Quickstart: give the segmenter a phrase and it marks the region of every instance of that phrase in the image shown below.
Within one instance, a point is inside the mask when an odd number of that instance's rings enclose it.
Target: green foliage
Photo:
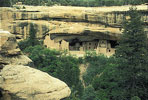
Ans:
[[[36,68],[48,73],[53,76],[57,78],[58,78],[66,83],[67,83],[68,86],[72,88],[80,95],[83,91],[83,87],[81,82],[79,78],[80,72],[79,67],[79,63],[78,59],[71,56],[66,56],[61,53],[61,52],[54,50],[49,50],[49,49],[39,45],[35,45],[37,46],[31,46],[25,49],[24,52],[25,53],[31,58],[34,63],[36,67]]]
[[[71,94],[70,97],[63,99],[61,100],[80,100],[80,97],[77,92],[79,91],[75,91],[75,90],[72,86],[71,90]]]
[[[11,5],[16,3],[17,2],[23,2],[23,4],[30,5],[36,5],[34,6],[41,5],[45,5],[49,6],[57,4],[57,5],[70,6],[82,6],[89,7],[104,6],[117,6],[126,5],[130,4],[135,5],[141,4],[148,3],[148,1],[146,0],[35,0],[37,1],[31,0],[0,0],[0,6],[11,6]]]
[[[27,38],[26,40],[20,41],[18,44],[20,49],[23,51],[25,48],[30,46],[29,40]]]
[[[0,7],[7,7],[11,6],[11,0],[0,0]]]
[[[37,31],[37,29],[35,29],[35,25],[31,23],[30,26],[29,36],[29,40],[30,46],[34,46],[40,43],[39,42],[37,39],[37,35],[36,37]]]
[[[115,57],[107,58],[103,56],[99,56],[95,54],[87,53],[85,57],[86,62],[89,62],[89,68],[88,66],[86,73],[83,75],[86,86],[92,85],[94,89],[95,97],[96,100],[147,100],[148,98],[147,94],[148,92],[148,85],[147,87],[148,81],[148,61],[147,40],[146,35],[142,26],[143,24],[140,19],[142,19],[141,18],[135,8],[130,8],[130,12],[129,13],[130,19],[124,23],[124,31],[116,51]]]
[[[130,99],[132,100],[141,100],[139,97],[135,96]]]
[[[104,70],[106,66],[104,66],[108,63],[107,62],[108,59],[103,56],[95,56],[97,57],[92,57],[92,61],[89,62],[89,65],[86,72],[84,73],[83,78],[85,81],[84,80],[85,84],[86,85],[90,85],[92,81],[96,75],[100,75],[103,70]]]
[[[96,59],[98,56],[95,51],[86,51],[84,57],[86,61],[86,62],[90,62]],[[103,55],[102,54],[102,56],[103,56]]]
[[[108,64],[106,68],[103,72],[99,77],[97,75],[96,77],[93,81],[93,86],[94,88],[97,92],[97,97],[103,100],[128,100],[135,99],[138,98],[134,96],[137,96],[143,100],[146,100],[148,97],[147,95],[148,91],[148,86],[147,88],[148,80],[148,76],[147,72],[148,70],[147,53],[147,43],[146,45],[147,40],[146,35],[142,26],[142,23],[140,19],[141,19],[136,9],[132,8],[131,7],[129,15],[130,17],[130,19],[124,23],[124,31],[118,46],[116,50],[115,59],[116,61],[113,63]]]
[[[64,80],[71,88],[74,84],[75,87],[77,85],[79,81],[79,77],[78,77],[80,72],[78,67],[78,63],[77,59],[76,59],[71,56],[62,56],[58,58],[60,59],[59,60],[56,64],[57,70],[56,74],[57,73],[56,77],[57,75],[57,77],[61,77],[61,80]],[[58,74],[59,72],[61,74]]]
[[[91,86],[87,86],[84,90],[83,94],[81,98],[81,100],[95,100],[96,97],[94,88],[90,85]]]
[[[118,82],[123,81],[120,79],[120,75],[116,73],[119,73],[117,69],[117,62],[114,61],[114,62],[108,64],[106,68],[105,68],[100,76],[96,76],[94,79],[92,83],[93,86],[96,91],[97,97],[102,100],[111,100],[109,99],[118,100],[125,100],[123,99],[121,94],[124,94],[124,89],[120,88],[120,86],[118,86]],[[116,58],[115,60],[117,60]]]
[[[84,81],[86,86],[92,85],[94,89],[94,92],[93,92],[95,95],[94,99],[91,100],[110,100],[110,96],[114,96],[113,95],[116,97],[120,95],[120,91],[122,90],[115,88],[113,87],[116,87],[117,83],[113,81],[115,80],[114,78],[114,77],[118,78],[116,80],[121,79],[116,77],[118,77],[118,75],[114,73],[118,72],[117,71],[116,69],[117,65],[117,59],[114,57],[112,57],[108,58],[103,55],[97,55],[93,53],[87,52],[85,58],[86,62],[90,63],[89,64],[89,65],[86,72],[83,76]],[[110,93],[110,89],[116,90],[111,94]],[[83,99],[86,100],[88,99]]]
[[[88,56],[84,57],[87,59],[85,59],[88,64],[89,62],[89,65],[87,69],[87,70],[83,76],[84,81],[86,86],[86,88],[92,85],[93,87],[90,88],[94,90],[93,91],[94,96],[92,100],[110,100],[110,95],[111,97],[110,90],[110,89],[114,89],[115,90],[113,94],[112,92],[112,95],[117,96],[121,95],[120,94],[119,91],[122,91],[119,89],[114,88],[117,84],[118,83],[114,82],[115,79],[112,78],[113,76],[116,77],[116,80],[120,79],[120,78],[117,78],[119,75],[115,74],[117,72],[116,68],[118,63],[117,62],[118,60],[114,57],[112,57],[108,58],[103,55],[92,55],[90,52],[86,54]],[[82,96],[84,100],[88,100],[89,96],[89,95],[88,96],[88,97],[85,95],[83,96],[82,94]],[[91,95],[92,91],[92,90],[90,92]],[[88,93],[86,93],[87,94],[89,94],[89,92],[88,90]],[[83,93],[84,95],[85,93]],[[85,89],[84,90],[85,92]]]
[[[120,64],[118,69],[120,70],[122,69],[121,73],[123,74],[121,76],[124,80],[125,81],[121,83],[123,86],[123,88],[128,88],[128,90],[126,90],[127,97],[125,98],[130,97],[137,96],[141,98],[144,100],[148,98],[148,96],[146,95],[148,92],[148,88],[146,84],[148,84],[148,73],[147,75],[148,67],[148,60],[147,41],[147,37],[145,32],[144,31],[143,24],[140,19],[141,19],[141,17],[135,8],[130,8],[130,14],[129,12],[130,19],[124,23],[124,30],[123,34],[119,43],[120,44],[117,48],[116,57],[120,59],[122,59],[122,61]]]
[[[100,76],[104,70],[108,65],[113,63],[115,58],[111,57],[112,58],[108,58],[103,55],[97,55],[96,53],[92,52],[86,52],[85,58],[85,62],[88,63],[89,63],[89,65],[86,72],[84,73],[83,77],[85,84],[85,85],[89,86],[88,85],[92,84],[92,82],[96,76]]]
[[[32,59],[34,63],[37,68],[43,70],[41,71],[46,71],[51,74],[54,75],[55,66],[53,66],[56,62],[57,57],[55,56],[57,56],[61,53],[59,52],[54,50],[50,50],[46,48],[39,45],[37,45],[33,47],[33,46],[28,47],[23,51],[30,56],[28,57]],[[46,68],[49,66],[51,66],[50,68]]]

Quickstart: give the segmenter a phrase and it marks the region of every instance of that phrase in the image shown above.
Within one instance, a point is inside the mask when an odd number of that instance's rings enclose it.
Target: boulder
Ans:
[[[18,43],[17,45],[16,39],[14,35],[9,33],[8,31],[0,31],[0,42],[1,40],[0,45],[0,54],[7,56],[20,55],[20,53],[21,53],[19,48],[18,47]]]
[[[68,86],[63,82],[58,79],[55,78],[51,76],[46,73],[40,71],[36,69],[30,68],[29,66],[17,65],[7,65],[1,70],[0,75],[0,87],[3,91],[2,92],[3,96],[3,100],[59,100],[63,98],[68,97],[70,94],[70,90]],[[12,99],[9,99],[10,98]]]

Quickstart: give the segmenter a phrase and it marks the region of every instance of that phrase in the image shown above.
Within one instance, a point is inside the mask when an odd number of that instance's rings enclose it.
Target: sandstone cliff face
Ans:
[[[45,7],[37,6],[38,7],[30,6],[25,6],[24,5],[25,9],[21,9],[24,7],[20,6],[20,9],[12,8],[0,8],[1,14],[1,27],[6,30],[10,30],[9,31],[17,36],[17,39],[21,39],[26,38],[29,32],[29,24],[33,22],[38,32],[37,34],[38,38],[44,38],[45,34],[47,33],[52,34],[50,38],[55,39],[59,41],[66,38],[66,39],[70,41],[73,37],[77,37],[81,40],[84,36],[87,40],[92,38],[92,40],[98,38],[111,40],[115,40],[119,39],[119,35],[121,34],[121,24],[124,19],[128,17],[129,16],[126,16],[130,6],[123,6],[117,7],[119,6],[113,7],[87,7],[89,8],[83,7],[73,7],[55,6],[49,7],[43,6]],[[148,15],[147,6],[145,5],[141,5],[137,6],[137,8],[142,14],[142,20],[147,23],[148,21]]]
[[[66,49],[72,53],[70,54],[74,54],[84,55],[86,50],[92,51],[92,50],[97,52],[95,53],[102,53],[108,56],[110,56],[115,53],[115,47],[117,44],[117,42],[120,38],[120,36],[123,30],[121,25],[124,20],[129,18],[128,13],[129,9],[131,6],[130,5],[126,6],[106,7],[86,7],[54,6],[49,7],[45,6],[29,6],[22,5],[18,6],[14,6],[13,8],[0,8],[0,25],[2,29],[8,30],[12,33],[16,35],[17,40],[21,40],[27,38],[29,33],[30,28],[30,24],[33,23],[34,27],[37,31],[37,38],[40,39],[44,40],[44,45],[52,49],[62,50]],[[148,34],[148,14],[147,5],[139,5],[138,4],[137,9],[141,14],[142,15],[142,19],[145,23],[145,30]]]
[[[40,71],[36,69],[35,69],[28,66],[33,65],[31,60],[26,56],[22,54],[16,42],[15,36],[5,31],[0,31],[0,100],[59,100],[63,98],[68,97],[70,94],[70,90],[68,86],[63,82],[51,76],[46,73]]]

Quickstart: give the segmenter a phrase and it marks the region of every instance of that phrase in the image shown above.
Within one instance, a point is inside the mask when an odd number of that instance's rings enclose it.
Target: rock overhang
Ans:
[[[35,6],[37,7],[32,6],[20,5],[25,7],[25,9],[19,8],[21,9],[11,8],[1,8],[2,10],[2,17],[6,17],[5,16],[5,12],[8,12],[8,16],[11,17],[12,20],[5,18],[3,18],[4,22],[7,20],[10,20],[7,22],[12,23],[8,26],[11,27],[8,30],[15,34],[20,34],[21,30],[23,33],[25,30],[24,28],[26,27],[26,34],[28,34],[29,27],[29,23],[33,23],[37,24],[37,29],[39,29],[38,36],[40,38],[44,37],[42,35],[49,31],[49,33],[53,34],[56,33],[79,34],[83,34],[86,29],[90,30],[89,31],[94,33],[94,31],[98,32],[99,33],[101,32],[106,34],[107,33],[115,33],[120,34],[121,32],[121,26],[124,16],[131,6],[132,5],[124,6],[102,7],[84,7],[56,6],[46,7],[48,6]],[[147,6],[145,5],[137,5],[137,10],[141,12],[147,12]],[[19,25],[24,23],[24,22],[27,23],[25,27]],[[145,21],[145,17],[143,17],[144,19]],[[20,38],[24,38],[23,36]]]

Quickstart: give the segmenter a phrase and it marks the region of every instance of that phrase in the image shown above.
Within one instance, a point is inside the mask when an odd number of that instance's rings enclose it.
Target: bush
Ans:
[[[96,97],[94,88],[90,85],[88,86],[84,89],[84,90],[83,94],[81,98],[81,100],[95,100]]]
[[[89,63],[89,65],[86,72],[84,73],[83,77],[85,84],[86,85],[90,85],[95,77],[95,76],[99,76],[104,70],[108,65],[108,64],[113,62],[112,61],[111,59],[113,58],[108,58],[103,55],[97,55],[93,53],[94,54],[89,53],[87,54],[86,54],[85,58],[85,62],[88,63]]]
[[[142,100],[137,96],[135,96],[130,99],[132,100]]]

